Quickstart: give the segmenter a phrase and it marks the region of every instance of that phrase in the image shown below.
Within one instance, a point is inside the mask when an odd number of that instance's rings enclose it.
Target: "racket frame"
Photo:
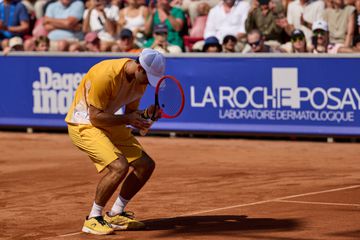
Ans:
[[[179,81],[174,77],[170,75],[164,75],[159,81],[156,86],[155,93],[155,107],[156,109],[160,109],[160,114],[161,118],[173,119],[174,118],[178,117],[181,113],[182,112],[185,105],[185,97],[183,89]],[[159,98],[158,94],[160,90],[162,82],[168,78],[169,78],[176,83],[179,90],[182,98],[182,102],[180,107],[178,111],[173,115],[169,115],[164,112],[161,107],[159,102]],[[154,119],[156,110],[154,111],[152,116],[151,119]]]

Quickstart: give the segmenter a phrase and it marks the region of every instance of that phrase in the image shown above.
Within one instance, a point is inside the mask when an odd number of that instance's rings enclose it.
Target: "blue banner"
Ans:
[[[185,92],[186,102],[182,116],[170,120],[162,119],[152,127],[158,130],[198,132],[245,133],[266,133],[326,135],[345,135],[360,136],[360,77],[356,70],[360,63],[360,58],[288,57],[207,57],[187,57],[167,57],[167,74],[175,76],[182,84]],[[2,86],[0,90],[0,125],[6,126],[47,127],[65,127],[64,119],[77,86],[88,69],[98,61],[115,57],[105,56],[96,57],[50,56],[34,56],[12,56],[0,57],[1,78]],[[142,100],[142,108],[154,102],[154,91],[150,87]]]

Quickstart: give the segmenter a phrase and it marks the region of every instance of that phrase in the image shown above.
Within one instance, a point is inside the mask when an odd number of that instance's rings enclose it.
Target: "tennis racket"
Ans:
[[[161,78],[157,84],[155,91],[155,109],[158,109],[160,114],[160,118],[172,119],[178,117],[182,113],[185,103],[185,98],[183,89],[179,81],[175,77],[168,75],[166,75]],[[147,117],[151,117],[150,118],[151,123],[152,122],[158,119],[155,118],[156,111],[153,111],[153,113]],[[148,129],[144,130],[140,130],[140,133],[143,137],[148,131]]]

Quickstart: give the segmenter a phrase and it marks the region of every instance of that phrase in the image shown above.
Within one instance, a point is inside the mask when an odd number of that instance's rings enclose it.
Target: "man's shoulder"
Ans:
[[[128,61],[132,61],[132,59],[128,58],[118,58],[114,59],[110,59],[104,60],[95,65],[96,67],[92,70],[97,71],[100,69],[102,70],[107,69],[112,69],[116,70],[118,69],[122,69]]]
[[[346,11],[350,13],[353,13],[354,12],[356,8],[354,6],[350,5],[346,5],[344,9]]]
[[[212,15],[216,15],[221,14],[222,8],[222,4],[221,2],[219,3],[210,9],[208,16]]]
[[[306,7],[307,8],[311,9],[315,9],[320,8],[325,9],[325,5],[324,1],[320,0],[316,0],[318,1],[313,1],[309,3]]]
[[[240,8],[241,9],[246,8],[250,8],[250,3],[248,1],[242,0],[243,1],[239,1],[237,2],[235,7],[238,9]]]
[[[14,3],[15,7],[15,9],[25,9],[26,11],[26,6],[21,2],[16,2],[18,3]]]
[[[55,1],[51,3],[50,2],[47,8],[57,8],[61,6],[61,5],[60,1]]]
[[[288,9],[296,8],[301,7],[300,2],[299,0],[294,0],[296,1],[293,1],[288,4]]]
[[[69,7],[73,8],[84,7],[84,3],[82,1],[78,0],[74,1],[70,4],[70,6]]]

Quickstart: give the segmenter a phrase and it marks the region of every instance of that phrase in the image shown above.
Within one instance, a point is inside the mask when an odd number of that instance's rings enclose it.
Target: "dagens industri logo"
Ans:
[[[75,92],[85,73],[63,73],[55,72],[49,67],[42,66],[38,68],[39,76],[39,80],[34,81],[32,86],[33,88],[32,95],[33,93],[33,113],[38,114],[66,114],[72,102]]]
[[[318,87],[313,88],[301,87],[298,86],[298,68],[272,68],[272,89],[262,86],[257,86],[250,88],[243,86],[231,87],[233,86],[222,86],[216,87],[208,86],[200,89],[195,86],[190,86],[190,98],[191,106],[195,108],[208,108],[210,107],[218,109],[220,119],[241,119],[264,120],[299,120],[322,121],[351,122],[355,121],[354,112],[360,110],[360,96],[359,91],[355,88],[341,88],[329,86],[328,88]],[[303,110],[305,104],[311,108]]]

